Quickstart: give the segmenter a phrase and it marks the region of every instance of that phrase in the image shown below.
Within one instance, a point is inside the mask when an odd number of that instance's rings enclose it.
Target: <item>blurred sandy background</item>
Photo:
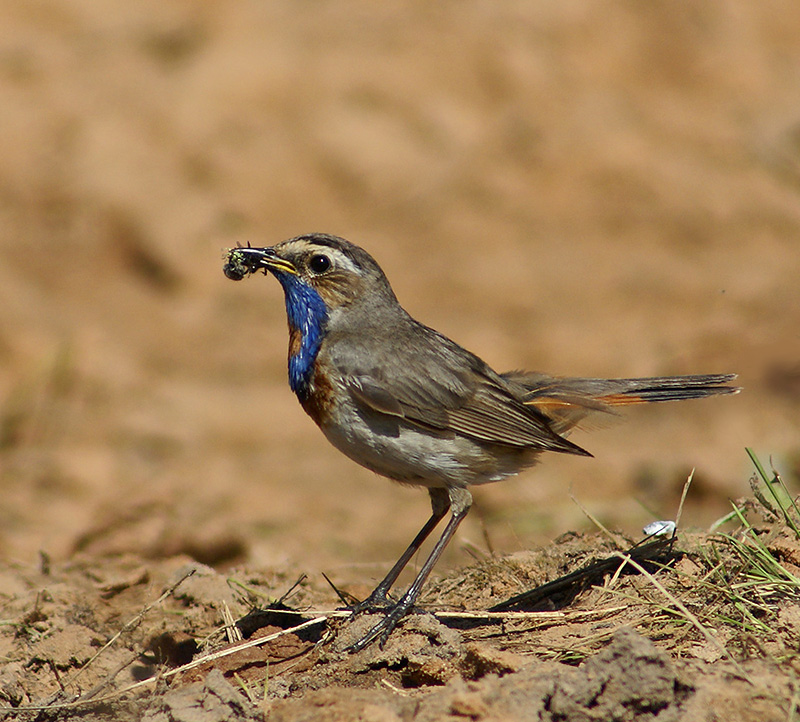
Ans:
[[[574,439],[597,455],[595,460],[550,456],[533,472],[476,492],[476,509],[449,553],[448,564],[465,563],[469,544],[511,552],[590,525],[568,496],[570,491],[604,522],[633,533],[654,516],[673,516],[686,474],[698,467],[686,516],[704,526],[729,509],[728,499],[748,492],[746,444],[773,458],[796,490],[800,449],[800,6],[792,2],[413,2],[4,0],[0,13],[0,556],[32,562],[40,549],[57,558],[133,551],[156,557],[183,551],[208,562],[292,563],[304,571],[374,576],[398,554],[428,514],[427,495],[393,485],[358,467],[330,447],[290,394],[285,378],[286,334],[282,294],[272,278],[233,284],[221,275],[223,250],[239,242],[267,245],[308,230],[334,232],[366,247],[382,263],[406,309],[503,369],[522,367],[569,375],[625,376],[738,371],[746,394],[702,402],[629,410],[626,421]]]

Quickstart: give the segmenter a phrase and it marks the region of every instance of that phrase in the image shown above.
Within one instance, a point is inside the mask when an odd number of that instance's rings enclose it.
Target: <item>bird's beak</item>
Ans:
[[[297,276],[297,270],[294,264],[278,256],[273,248],[252,248],[248,247],[231,249],[228,251],[227,260],[223,270],[226,276],[233,280],[241,280],[247,275],[261,269],[287,273]]]

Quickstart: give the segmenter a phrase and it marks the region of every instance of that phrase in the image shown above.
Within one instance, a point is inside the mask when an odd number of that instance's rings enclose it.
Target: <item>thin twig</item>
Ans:
[[[304,572],[292,585],[278,600],[278,604],[283,604],[288,597],[295,591],[297,587],[303,583],[307,578],[307,576]]]
[[[347,607],[355,606],[359,600],[347,593],[339,589],[325,572],[320,572],[325,580],[332,589],[342,603]]]
[[[236,643],[241,642],[243,638],[240,630],[226,601],[223,600],[220,612],[223,619],[224,629],[228,643]]]
[[[684,503],[688,494],[689,489],[692,483],[695,472],[695,468],[693,468],[690,473],[683,487],[681,498],[675,520],[675,529],[680,528],[680,522],[684,506]]]

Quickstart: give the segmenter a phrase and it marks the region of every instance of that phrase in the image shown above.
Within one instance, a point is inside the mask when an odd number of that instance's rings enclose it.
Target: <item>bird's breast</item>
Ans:
[[[318,426],[323,427],[329,423],[334,412],[335,402],[335,387],[330,374],[326,372],[323,364],[315,362],[312,371],[305,396],[298,395],[301,404],[306,413],[311,417]]]

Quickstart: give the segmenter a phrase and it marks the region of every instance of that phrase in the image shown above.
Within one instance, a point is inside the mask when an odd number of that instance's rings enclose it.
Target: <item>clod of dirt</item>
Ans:
[[[226,578],[210,567],[199,563],[193,562],[176,570],[169,583],[175,583],[190,572],[193,574],[181,581],[174,594],[175,598],[179,599],[188,606],[199,605],[211,608],[220,608],[224,603],[235,609],[239,606],[235,595],[227,582]]]
[[[0,704],[7,705],[13,707],[19,706],[26,697],[26,692],[22,680],[25,673],[24,666],[20,663],[16,662],[0,667]]]
[[[556,683],[554,692],[546,707],[554,720],[605,720],[612,721],[656,719],[662,722],[679,718],[678,702],[692,690],[679,690],[675,671],[667,654],[659,650],[648,640],[630,628],[622,628],[615,633],[612,644],[596,656],[591,658],[575,673],[562,675]]]
[[[244,722],[244,720],[263,720],[263,714],[228,682],[219,670],[211,670],[203,683],[198,683],[168,692],[157,700],[157,705],[146,712],[142,718],[142,722]]]
[[[461,663],[462,674],[467,679],[476,680],[490,674],[499,676],[518,671],[531,661],[521,655],[505,650],[496,649],[486,644],[478,643],[465,644],[465,655]]]

